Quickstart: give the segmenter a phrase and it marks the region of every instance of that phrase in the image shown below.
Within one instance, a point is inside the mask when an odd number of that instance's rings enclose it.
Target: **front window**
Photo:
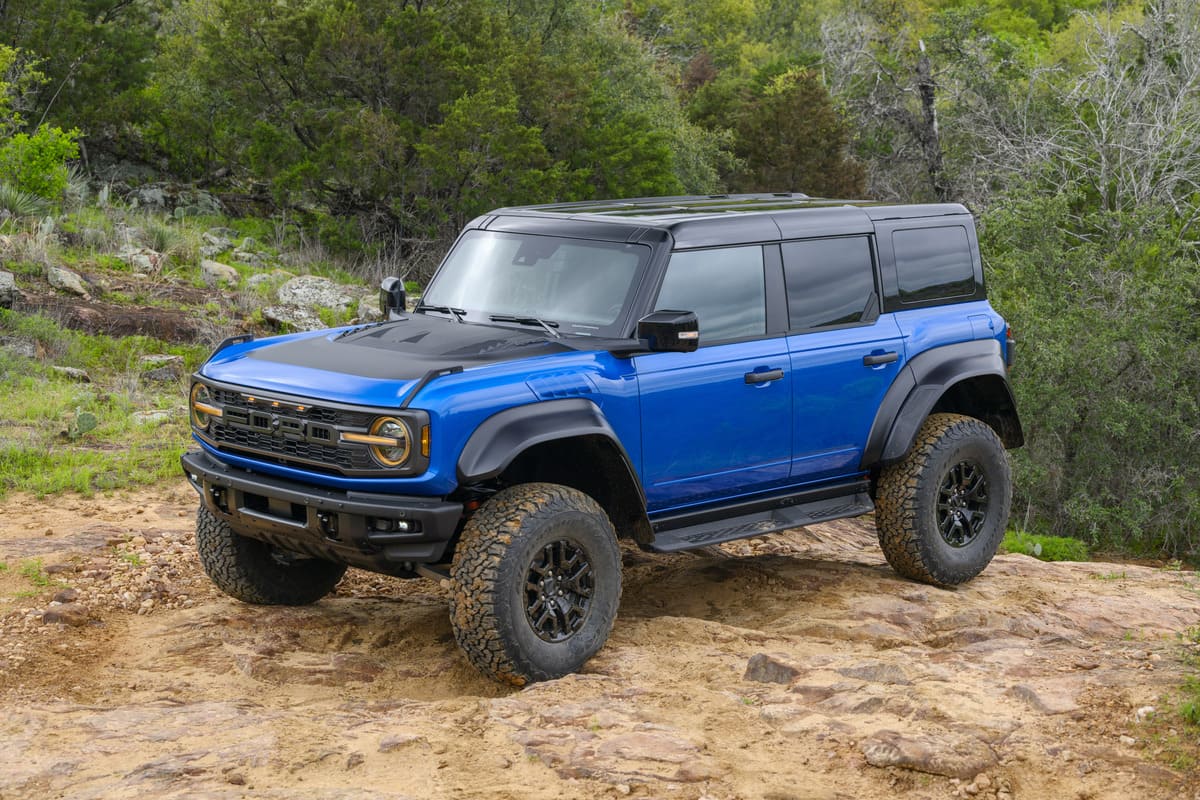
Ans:
[[[516,233],[472,230],[463,235],[437,273],[422,300],[424,305],[460,309],[470,318],[485,322],[494,317],[537,318],[555,326],[563,334],[619,336],[613,328],[635,287],[635,278],[651,251],[643,245]]]

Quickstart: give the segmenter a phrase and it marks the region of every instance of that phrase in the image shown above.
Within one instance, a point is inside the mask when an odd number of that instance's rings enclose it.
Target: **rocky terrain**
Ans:
[[[442,586],[351,573],[332,597],[305,609],[252,608],[222,597],[206,581],[191,548],[194,493],[182,481],[135,493],[95,498],[11,496],[0,505],[0,743],[0,798],[473,798],[1050,798],[1200,798],[1197,732],[1171,713],[1173,693],[1188,673],[1186,631],[1200,622],[1200,580],[1191,572],[1131,565],[1043,563],[1023,555],[1000,556],[980,579],[946,592],[899,579],[882,562],[868,521],[835,523],[667,558],[625,549],[626,581],[620,617],[608,645],[582,674],[514,691],[475,675],[453,643]]]

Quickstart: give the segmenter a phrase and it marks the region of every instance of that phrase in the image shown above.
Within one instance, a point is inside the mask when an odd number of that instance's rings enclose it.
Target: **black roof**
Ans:
[[[630,242],[656,230],[670,234],[677,248],[770,241],[816,235],[841,235],[872,232],[874,220],[935,217],[970,214],[964,206],[957,204],[889,204],[872,201],[815,198],[799,193],[775,193],[643,198],[603,201],[592,201],[500,208],[472,223],[472,227],[591,237]]]

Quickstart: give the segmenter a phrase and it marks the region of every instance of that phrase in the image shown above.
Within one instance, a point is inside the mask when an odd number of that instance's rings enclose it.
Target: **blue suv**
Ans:
[[[944,587],[970,580],[988,565],[1005,530],[1012,490],[1005,448],[1020,447],[1024,437],[1007,377],[1013,354],[1012,334],[987,301],[973,218],[961,205],[890,205],[775,194],[641,199],[499,209],[468,224],[411,313],[396,278],[380,288],[387,322],[259,339],[226,340],[193,377],[189,407],[198,450],[182,456],[183,469],[201,496],[196,538],[202,563],[216,586],[250,603],[307,604],[329,594],[349,566],[401,577],[449,579],[451,620],[457,641],[473,664],[491,677],[517,685],[574,672],[604,644],[616,616],[621,590],[620,538],[655,552],[678,551],[874,511],[882,551],[899,575]]]

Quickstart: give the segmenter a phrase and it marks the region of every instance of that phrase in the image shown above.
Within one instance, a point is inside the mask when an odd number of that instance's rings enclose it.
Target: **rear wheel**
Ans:
[[[905,459],[884,469],[878,482],[876,522],[880,544],[890,565],[902,576],[943,587],[962,583],[978,575],[991,561],[1003,536],[1011,504],[1011,473],[1004,447],[993,430],[979,419],[955,414],[932,414],[925,422]]]
[[[604,645],[615,619],[621,591],[621,562],[615,534],[608,517],[592,498],[574,489],[554,484],[533,483],[515,486],[497,493],[468,521],[456,549],[452,572],[451,620],[457,642],[477,669],[498,681],[517,685],[559,677],[576,671]]]
[[[345,565],[299,555],[235,533],[226,522],[214,515],[202,504],[197,514],[196,535],[197,548],[203,568],[218,588],[236,599],[255,604],[300,606],[314,603],[332,591],[347,569]]]

